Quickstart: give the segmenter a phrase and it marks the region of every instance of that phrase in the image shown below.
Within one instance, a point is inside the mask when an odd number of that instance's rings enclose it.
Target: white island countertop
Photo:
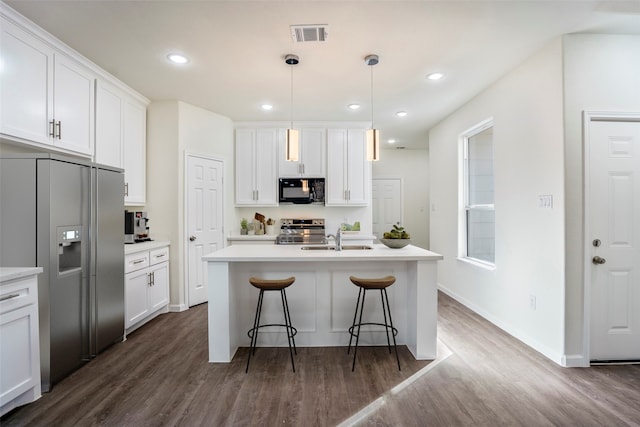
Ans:
[[[297,328],[296,343],[299,347],[312,346],[348,346],[350,336],[348,331],[353,322],[353,312],[359,291],[348,279],[352,275],[359,277],[381,277],[392,275],[397,279],[389,291],[394,325],[398,330],[397,343],[406,345],[416,359],[435,359],[437,352],[437,262],[443,259],[442,255],[411,245],[398,249],[391,249],[381,244],[367,245],[373,249],[345,249],[341,251],[316,249],[302,249],[305,245],[269,245],[251,244],[230,246],[204,256],[203,260],[207,263],[209,333],[209,361],[227,363],[231,361],[238,347],[250,344],[246,333],[252,326],[258,294],[248,281],[251,276],[270,278],[295,277],[295,284],[287,289],[292,318]],[[287,345],[286,334],[281,331],[268,331],[259,334],[258,346],[274,346]],[[282,310],[277,304],[277,297],[273,297],[271,302],[267,302],[262,315],[270,323],[277,323],[282,316]],[[387,337],[384,329],[371,328],[366,334],[365,345],[387,345]],[[380,318],[379,303],[371,298],[369,319]],[[359,246],[345,242],[344,246]]]
[[[259,262],[278,262],[282,261],[291,262],[326,261],[388,261],[392,260],[403,261],[436,261],[444,259],[442,255],[411,245],[398,249],[392,249],[380,244],[368,245],[374,249],[343,249],[342,251],[313,249],[307,250],[302,249],[303,245],[276,245],[272,246],[254,245],[229,246],[215,252],[203,256],[203,261]],[[345,243],[345,247],[350,246]]]

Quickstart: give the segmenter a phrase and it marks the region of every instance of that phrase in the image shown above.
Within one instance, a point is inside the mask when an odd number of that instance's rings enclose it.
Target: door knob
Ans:
[[[592,263],[595,264],[604,264],[606,263],[606,259],[599,256],[594,256],[592,260]]]
[[[193,242],[194,241],[197,239],[195,236],[191,236],[190,235],[189,240]]]

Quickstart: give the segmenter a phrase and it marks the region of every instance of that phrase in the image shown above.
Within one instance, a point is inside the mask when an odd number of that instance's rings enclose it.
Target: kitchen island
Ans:
[[[251,245],[231,246],[204,256],[203,260],[208,263],[208,330],[210,362],[230,362],[239,346],[249,346],[247,334],[253,323],[259,291],[247,282],[252,275],[269,279],[296,276],[296,282],[286,290],[293,324],[297,329],[296,342],[297,346],[347,346],[349,341],[348,329],[351,325],[359,288],[350,283],[349,276],[372,277],[394,275],[397,280],[388,290],[394,325],[398,330],[397,343],[406,345],[416,359],[432,359],[436,358],[437,318],[437,261],[443,259],[441,255],[410,245],[401,249],[391,249],[377,243],[368,249],[346,249],[341,251],[307,248],[297,245]],[[281,303],[277,293],[265,295],[261,323],[283,323]],[[259,333],[258,346],[287,346],[286,334],[280,328],[266,328]],[[365,304],[364,321],[382,321],[380,298],[371,292]],[[361,334],[360,345],[386,345],[385,328],[377,327]]]

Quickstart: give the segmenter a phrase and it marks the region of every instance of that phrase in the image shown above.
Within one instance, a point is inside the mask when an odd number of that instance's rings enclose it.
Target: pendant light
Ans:
[[[375,129],[373,117],[374,117],[373,100],[373,66],[379,63],[379,59],[378,55],[372,55],[365,56],[365,63],[371,67],[371,129],[367,130],[366,134],[367,146],[367,161],[377,161],[381,158],[379,152],[380,146],[379,130]]]
[[[290,66],[291,72],[291,122],[290,127],[286,131],[286,161],[299,161],[299,144],[298,131],[293,128],[293,66],[299,63],[299,59],[298,55],[288,54],[285,57],[285,62]]]

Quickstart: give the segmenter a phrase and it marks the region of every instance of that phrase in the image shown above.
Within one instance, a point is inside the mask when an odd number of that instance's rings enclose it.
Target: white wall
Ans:
[[[580,359],[584,355],[583,348],[583,299],[583,264],[585,257],[583,247],[583,163],[582,114],[584,110],[599,111],[640,112],[640,36],[616,35],[575,34],[564,36],[565,127],[566,209],[566,298],[567,302],[566,325],[566,353],[568,358]]]
[[[178,310],[186,308],[185,291],[185,269],[184,256],[186,237],[184,233],[184,170],[185,152],[212,157],[224,161],[225,173],[224,195],[225,199],[225,229],[229,228],[233,222],[233,176],[234,172],[233,151],[233,126],[230,119],[197,107],[177,101],[152,102],[148,111],[147,172],[147,209],[150,220],[150,230],[155,238],[167,238],[171,243],[170,259],[171,291],[171,309]]]
[[[411,234],[412,244],[429,250],[429,150],[408,150],[386,149],[381,151],[381,159],[377,162],[373,162],[372,178],[401,178],[403,187],[403,226]]]
[[[510,333],[560,364],[564,350],[564,194],[562,68],[562,46],[559,38],[548,45],[433,128],[429,133],[430,195],[433,209],[430,213],[431,250],[443,254],[445,259],[439,263],[438,277],[441,288]],[[491,270],[458,260],[458,155],[460,134],[490,116],[494,119],[494,141],[496,268]],[[554,209],[538,208],[538,195],[554,195]],[[529,295],[536,296],[536,310],[529,308]]]

